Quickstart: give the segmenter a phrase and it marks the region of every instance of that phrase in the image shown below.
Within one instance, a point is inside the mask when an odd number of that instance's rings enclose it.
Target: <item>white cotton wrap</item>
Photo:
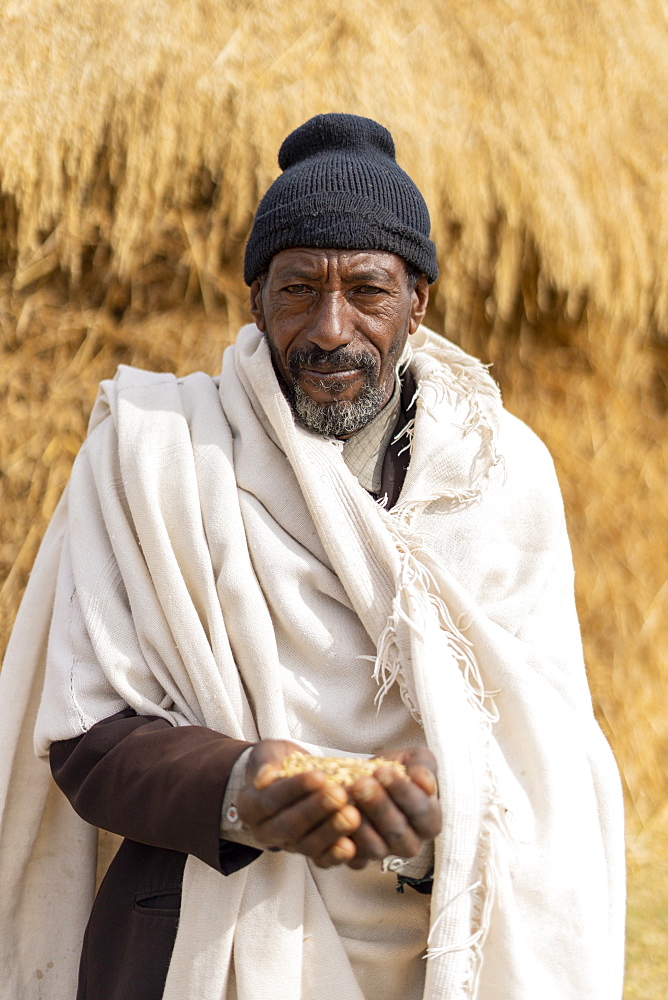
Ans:
[[[347,469],[337,445],[297,425],[276,381],[265,340],[249,325],[226,353],[220,382],[199,373],[184,379],[122,368],[114,382],[102,384],[86,442],[40,553],[16,625],[1,678],[0,972],[8,1000],[67,1000],[75,994],[77,952],[95,881],[95,838],[51,784],[47,764],[30,753],[33,725],[38,755],[127,705],[179,725],[202,724],[237,738],[290,737],[346,753],[380,751],[384,736],[420,724],[438,763],[443,830],[435,844],[435,870],[424,988],[424,1000],[612,1000],[621,996],[623,883],[621,796],[614,762],[592,715],[573,600],[572,567],[560,496],[547,450],[525,426],[502,410],[496,387],[480,364],[422,327],[413,339],[410,366],[419,389],[410,464],[398,506],[388,513],[372,500]],[[358,1000],[366,997],[331,915],[324,885],[301,856],[269,853],[225,880],[192,856],[186,866],[180,924],[164,996],[168,1000]],[[46,653],[52,606],[58,623]],[[375,693],[383,704],[369,711]]]

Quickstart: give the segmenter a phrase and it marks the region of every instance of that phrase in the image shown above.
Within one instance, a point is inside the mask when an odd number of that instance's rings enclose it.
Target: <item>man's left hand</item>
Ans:
[[[419,853],[424,842],[432,841],[441,830],[441,812],[437,796],[436,763],[433,755],[425,746],[408,749],[394,749],[382,752],[379,756],[405,765],[409,780],[390,765],[380,768],[373,777],[360,778],[349,788],[349,796],[362,814],[363,822],[357,831],[350,835],[357,848],[356,857],[347,863],[352,867],[363,868],[370,859],[381,859],[389,855],[412,857]]]

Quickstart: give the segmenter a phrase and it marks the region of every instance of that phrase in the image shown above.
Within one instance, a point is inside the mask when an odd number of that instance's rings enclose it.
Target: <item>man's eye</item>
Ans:
[[[372,295],[380,295],[384,294],[384,289],[375,286],[367,285],[357,286],[356,292],[360,294],[369,296]]]
[[[305,284],[290,284],[292,285],[285,286],[283,290],[289,294],[294,295],[301,295],[308,294],[312,292],[312,288]]]

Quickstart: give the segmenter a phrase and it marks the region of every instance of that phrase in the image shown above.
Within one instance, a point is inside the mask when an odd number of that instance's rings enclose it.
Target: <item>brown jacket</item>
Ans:
[[[97,894],[84,940],[77,1000],[160,1000],[177,928],[183,870],[188,853],[197,857],[225,876],[257,858],[259,851],[219,839],[220,817],[225,788],[232,766],[247,744],[200,726],[172,727],[165,719],[138,716],[129,708],[94,725],[84,736],[52,744],[50,757],[53,776],[80,816],[89,823],[125,837]]]

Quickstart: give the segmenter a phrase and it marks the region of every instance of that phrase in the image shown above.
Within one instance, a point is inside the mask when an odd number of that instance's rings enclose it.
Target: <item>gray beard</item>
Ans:
[[[353,401],[337,400],[327,403],[317,403],[304,393],[298,384],[286,388],[288,399],[296,416],[303,425],[324,436],[339,437],[352,434],[368,424],[383,407],[383,391],[366,383],[357,398]]]
[[[290,385],[280,374],[280,366],[271,340],[269,346],[275,370],[283,392],[298,420],[306,427],[324,436],[341,437],[355,433],[371,421],[384,405],[384,391],[374,384],[378,379],[379,364],[369,353],[351,350],[344,346],[332,352],[325,352],[316,345],[303,349],[292,356],[289,366],[293,379]],[[325,403],[317,403],[301,389],[297,381],[300,365],[312,363],[316,364],[333,359],[343,361],[351,367],[359,366],[365,374],[363,387],[355,400],[335,400]],[[331,387],[333,392],[342,391],[343,385]]]

